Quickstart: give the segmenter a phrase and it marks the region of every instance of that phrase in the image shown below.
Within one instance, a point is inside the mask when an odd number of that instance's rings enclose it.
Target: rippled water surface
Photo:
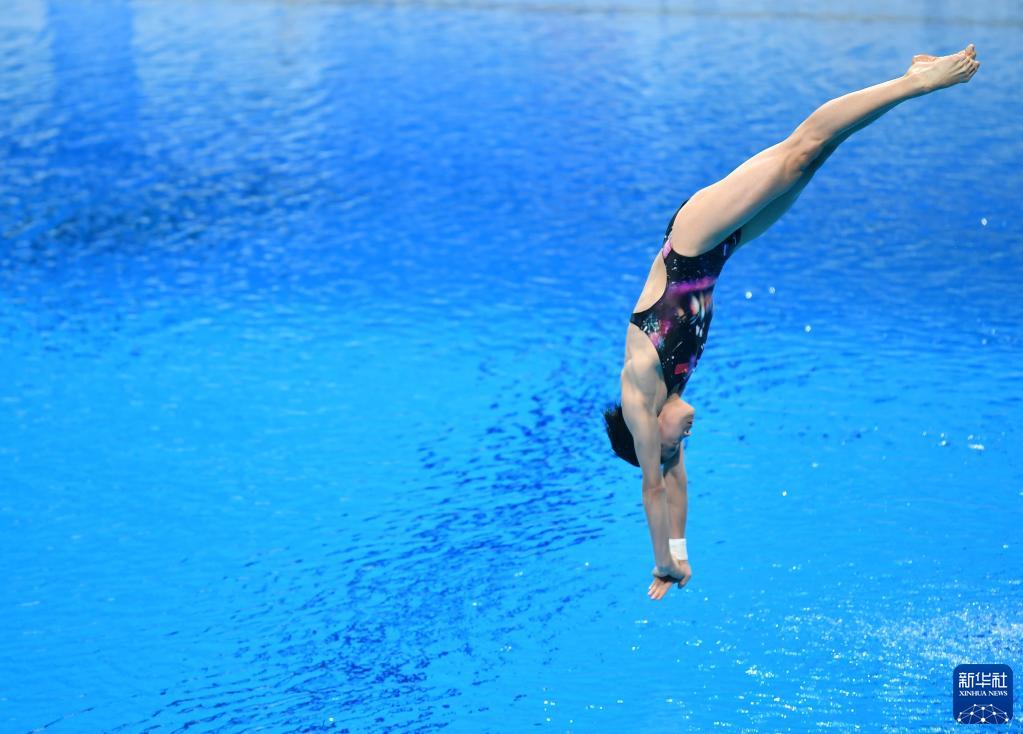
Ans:
[[[957,663],[1006,662],[1023,678],[1023,348],[1023,242],[1017,222],[1023,183],[1022,16],[1018,5],[893,2],[828,7],[819,3],[327,2],[13,2],[0,15],[0,375],[0,729],[6,732],[305,731],[378,732],[672,732],[951,732],[951,673]],[[907,102],[842,145],[779,224],[730,260],[715,291],[716,315],[705,355],[685,394],[698,414],[686,451],[692,583],[657,604],[645,597],[651,559],[637,470],[611,455],[598,414],[617,394],[626,324],[669,216],[681,200],[780,139],[827,98],[900,75],[914,52],[946,53],[974,41],[984,65],[971,84]]]

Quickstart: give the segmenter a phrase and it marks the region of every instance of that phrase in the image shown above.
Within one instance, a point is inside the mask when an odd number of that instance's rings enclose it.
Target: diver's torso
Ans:
[[[697,256],[681,255],[673,250],[667,236],[650,269],[647,280],[630,317],[626,342],[626,360],[632,360],[633,370],[642,366],[657,371],[664,385],[664,399],[675,391],[681,395],[703,352],[713,315],[713,295],[714,287],[727,259],[738,244],[741,228],[711,249]]]

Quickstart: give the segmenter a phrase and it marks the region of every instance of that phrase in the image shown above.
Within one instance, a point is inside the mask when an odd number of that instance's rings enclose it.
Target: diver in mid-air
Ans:
[[[682,441],[689,434],[696,411],[680,397],[702,353],[713,313],[713,288],[724,264],[734,251],[764,233],[793,203],[819,167],[847,137],[866,126],[903,101],[970,80],[979,67],[973,43],[961,51],[945,56],[916,55],[904,76],[837,97],[820,106],[784,140],[756,154],[719,181],[695,192],[673,214],[627,327],[620,403],[604,410],[605,427],[615,454],[642,470],[642,496],[655,556],[654,579],[647,592],[652,599],[661,599],[673,584],[684,586],[692,576],[684,536],[688,501]]]

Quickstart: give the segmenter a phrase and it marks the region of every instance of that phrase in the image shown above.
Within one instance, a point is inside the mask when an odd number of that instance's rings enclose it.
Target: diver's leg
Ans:
[[[783,141],[753,156],[721,180],[696,192],[676,215],[671,238],[675,249],[685,255],[705,252],[799,182],[815,160],[841,136],[869,118],[910,98],[925,94],[938,88],[925,73],[908,73],[900,77],[835,98],[820,106]],[[946,75],[964,81],[976,70],[971,48],[939,59],[931,65],[936,67],[947,58],[942,67],[956,65]]]
[[[833,140],[824,146],[820,155],[811,163],[798,180],[788,191],[777,197],[743,225],[740,247],[762,234],[782,216],[793,204],[816,172],[828,158],[848,137],[871,124],[900,103],[894,102],[883,107],[844,131]],[[928,64],[939,58],[929,54],[918,54],[913,57],[913,64],[905,74],[909,75],[917,64]],[[974,59],[976,54],[972,46],[967,46],[967,55]]]
[[[740,246],[744,245],[758,237],[774,224],[794,203],[813,176],[836,149],[851,135],[869,125],[896,106],[898,101],[887,105],[847,130],[823,147],[822,151],[811,163],[792,186],[782,194],[774,199],[743,225]]]

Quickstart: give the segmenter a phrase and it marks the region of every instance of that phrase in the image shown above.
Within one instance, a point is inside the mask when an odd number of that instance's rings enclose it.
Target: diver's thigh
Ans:
[[[792,137],[764,150],[747,160],[724,178],[696,192],[675,216],[671,237],[674,249],[682,254],[695,255],[711,249],[799,180],[801,174],[799,146]]]
[[[824,147],[821,153],[802,172],[796,182],[783,193],[775,198],[743,224],[740,246],[747,244],[767,231],[793,205],[814,175],[828,158],[837,148],[839,144],[835,143]]]

